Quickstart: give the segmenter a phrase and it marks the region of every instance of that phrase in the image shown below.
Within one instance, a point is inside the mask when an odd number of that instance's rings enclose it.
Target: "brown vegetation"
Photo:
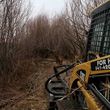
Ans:
[[[42,15],[42,14],[38,16],[33,19],[32,18],[28,19],[29,15],[29,7],[24,8],[23,1],[24,0],[0,0],[0,89],[0,93],[5,93],[0,95],[0,99],[2,97],[7,99],[11,96],[15,95],[19,90],[18,94],[23,93],[25,85],[26,82],[31,80],[30,77],[32,73],[36,73],[40,67],[39,65],[38,67],[39,59],[45,60],[43,59],[47,58],[56,59],[54,60],[58,63],[56,64],[62,64],[64,59],[65,60],[69,60],[73,62],[76,57],[81,57],[85,55],[86,50],[87,32],[89,31],[90,23],[90,12],[101,3],[105,2],[105,0],[73,0],[69,1],[66,5],[65,10],[62,14],[54,16],[50,21],[50,18],[46,15]],[[8,93],[8,88],[10,92],[10,93]],[[43,74],[40,76],[43,77]],[[10,94],[12,92],[14,94]],[[7,97],[5,97],[6,95],[7,93]]]

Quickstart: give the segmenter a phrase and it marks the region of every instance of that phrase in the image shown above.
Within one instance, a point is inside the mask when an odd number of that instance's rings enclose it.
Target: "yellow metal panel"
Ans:
[[[86,89],[85,90],[83,86],[78,80],[78,85],[81,90],[81,91],[85,97],[86,102],[89,110],[101,110],[101,107],[98,106],[96,101],[94,100],[93,96],[90,95]]]
[[[91,63],[106,59],[106,58],[110,58],[110,55],[107,56],[103,57],[102,57],[89,61],[75,66],[73,69],[69,79],[70,79],[69,86],[71,87],[73,82],[77,79],[82,80],[85,84],[88,83],[89,76],[92,75],[96,75],[101,74],[99,75],[104,74],[108,73],[109,74],[110,73],[110,69],[106,70],[93,70],[95,71],[91,70]],[[85,78],[83,81],[81,78],[78,74],[77,72],[80,70],[85,70],[86,72]]]

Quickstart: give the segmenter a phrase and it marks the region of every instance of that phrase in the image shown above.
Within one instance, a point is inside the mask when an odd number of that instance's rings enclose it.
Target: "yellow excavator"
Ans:
[[[63,65],[55,67],[54,68],[54,73],[48,79],[45,84],[45,87],[49,94],[49,110],[110,110],[110,1],[107,1],[107,2],[101,5],[92,12],[91,15],[92,18],[91,25],[88,35],[87,52],[86,57],[84,62],[79,62],[69,65]]]

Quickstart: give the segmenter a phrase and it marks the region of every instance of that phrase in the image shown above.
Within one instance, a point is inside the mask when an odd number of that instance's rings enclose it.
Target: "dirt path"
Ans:
[[[24,89],[27,89],[27,93],[25,93],[22,95],[21,96],[21,97],[13,101],[12,102],[11,104],[7,105],[0,110],[48,110],[48,101],[47,94],[45,88],[45,82],[50,75],[52,71],[52,68],[55,63],[51,62],[50,62],[43,61],[39,63],[38,67],[35,68],[38,68],[36,73],[34,73],[30,76],[29,80],[25,86],[24,84]]]

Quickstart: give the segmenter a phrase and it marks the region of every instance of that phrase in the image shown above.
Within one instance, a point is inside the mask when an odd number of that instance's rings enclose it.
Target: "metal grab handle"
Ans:
[[[67,68],[53,75],[49,77],[47,81],[45,83],[45,88],[49,93],[54,94],[56,94],[54,92],[50,91],[49,87],[48,86],[48,85],[52,78],[56,77],[71,69],[76,65],[74,64],[71,65]]]

